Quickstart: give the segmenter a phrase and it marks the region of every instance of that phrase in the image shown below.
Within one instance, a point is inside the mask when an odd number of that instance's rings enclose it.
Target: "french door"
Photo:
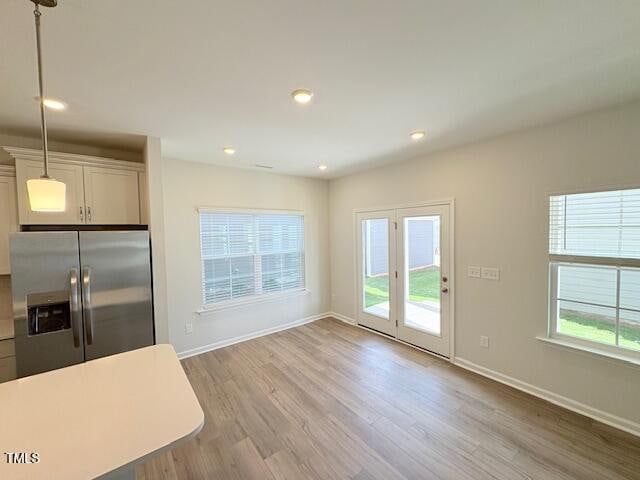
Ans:
[[[359,294],[358,317],[358,323],[388,335],[396,336],[396,312],[397,308],[395,295],[397,280],[395,275],[396,267],[396,259],[395,210],[387,210],[357,214],[358,232],[357,240],[358,260],[358,290]]]
[[[446,357],[450,355],[450,306],[451,274],[449,204],[365,212],[357,214],[358,300],[358,323],[362,325]]]

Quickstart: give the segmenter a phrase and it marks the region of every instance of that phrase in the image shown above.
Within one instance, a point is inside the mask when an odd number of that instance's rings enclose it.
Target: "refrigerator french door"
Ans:
[[[13,297],[17,377],[22,377],[154,344],[149,236],[147,231],[82,231],[78,232],[31,232],[12,234],[11,241],[12,286]]]

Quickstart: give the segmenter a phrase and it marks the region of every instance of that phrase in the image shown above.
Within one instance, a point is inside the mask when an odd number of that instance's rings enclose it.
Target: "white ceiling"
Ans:
[[[285,174],[332,177],[381,163],[403,159],[640,97],[640,2],[636,0],[446,0],[271,0],[59,0],[59,6],[43,13],[46,95],[67,101],[68,111],[48,114],[53,137],[138,148],[134,135],[161,136],[166,157],[244,167],[264,163]],[[38,123],[34,36],[31,1],[25,0],[0,1],[0,128],[37,132]],[[291,102],[290,91],[303,86],[315,91],[313,103],[305,108]],[[412,143],[407,134],[417,128],[430,132],[424,142]],[[235,157],[226,157],[221,149],[228,144],[238,148]],[[330,167],[324,174],[316,169],[322,162]]]

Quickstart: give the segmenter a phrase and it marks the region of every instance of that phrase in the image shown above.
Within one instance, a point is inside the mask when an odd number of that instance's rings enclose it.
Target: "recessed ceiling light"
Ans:
[[[313,96],[313,94],[310,90],[302,89],[298,89],[294,91],[293,91],[291,95],[296,102],[300,104],[306,104],[310,102]]]
[[[225,147],[224,149],[223,147],[223,152],[228,155],[234,155],[236,151],[234,148],[230,147]]]
[[[45,106],[46,107],[53,110],[59,111],[64,110],[67,108],[67,104],[64,102],[51,98],[44,98],[43,102]],[[40,100],[40,97],[34,97],[35,100],[38,101]]]
[[[327,168],[327,165],[320,165],[318,168],[323,171],[326,170],[327,170],[328,166]]]
[[[424,138],[426,134],[424,131],[415,131],[410,134],[410,138],[415,141],[420,140]]]

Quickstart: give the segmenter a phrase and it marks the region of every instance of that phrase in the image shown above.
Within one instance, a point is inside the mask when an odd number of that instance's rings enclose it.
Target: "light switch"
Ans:
[[[500,271],[498,268],[482,267],[481,272],[481,276],[483,279],[496,281],[500,279]]]
[[[468,269],[468,277],[475,278],[481,278],[481,267],[477,266],[469,266]]]

